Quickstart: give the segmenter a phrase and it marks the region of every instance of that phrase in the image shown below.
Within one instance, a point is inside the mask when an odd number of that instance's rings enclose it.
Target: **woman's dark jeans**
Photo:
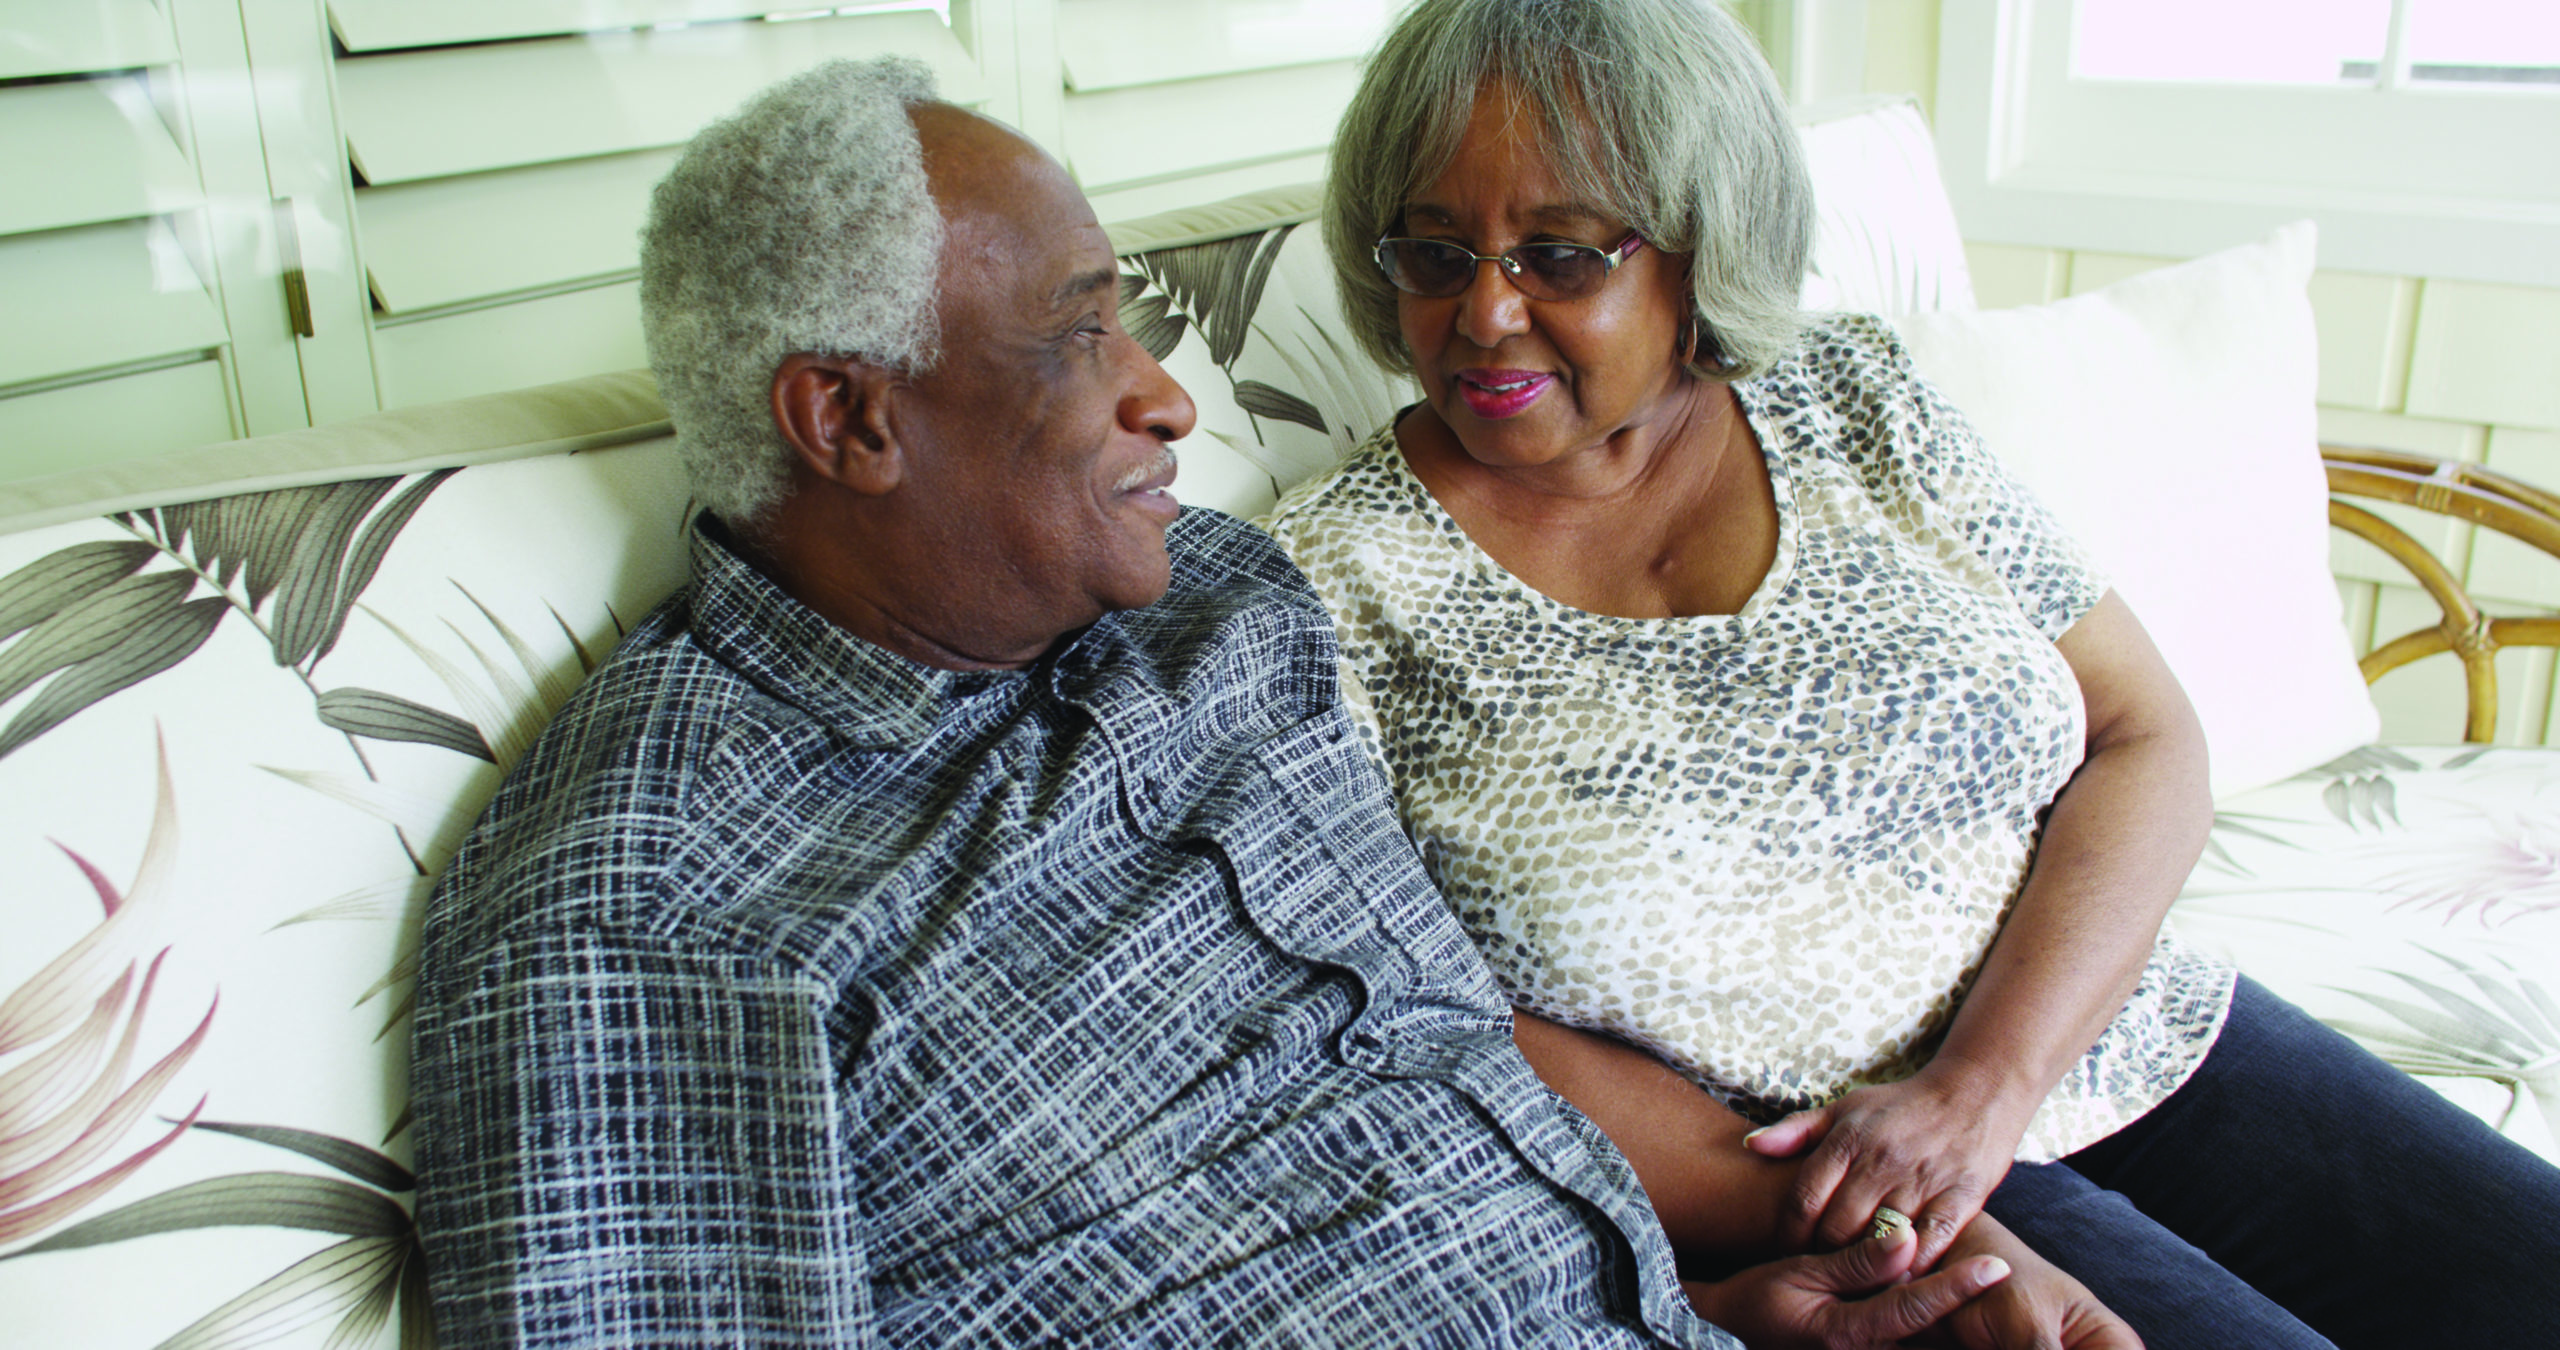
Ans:
[[[2193,1077],[2160,1106],[2116,1135],[2051,1165],[2017,1164],[1990,1200],[1987,1210],[2130,1321],[2151,1350],[2227,1350],[2301,1346],[2429,1348],[2560,1346],[2560,1171],[2243,976],[2226,1027]]]

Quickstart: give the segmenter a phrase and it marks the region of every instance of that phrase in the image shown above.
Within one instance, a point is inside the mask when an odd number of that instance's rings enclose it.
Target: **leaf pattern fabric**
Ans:
[[[263,492],[101,516],[0,537],[0,976],[0,1346],[432,1346],[418,1232],[409,1218],[405,1088],[390,1052],[408,1033],[417,907],[502,769],[625,627],[681,580],[682,475],[666,444]]]
[[[2188,941],[2231,959],[2261,982],[2476,1112],[2516,1140],[2560,1162],[2552,1128],[2560,1122],[2560,753],[2540,748],[2374,746],[2304,775],[2221,802],[2205,857],[2172,912],[2171,922]]]
[[[1301,480],[1334,465],[1371,428],[1412,397],[1410,380],[1382,372],[1338,335],[1343,325],[1319,231],[1287,223],[1230,237],[1134,254],[1121,259],[1122,324],[1190,391],[1200,411],[1199,429],[1178,448],[1185,468],[1174,489],[1182,499],[1250,517]],[[1239,470],[1259,481],[1238,481]]]
[[[0,758],[73,717],[87,706],[176,666],[203,645],[229,613],[237,612],[267,635],[277,666],[298,667],[328,654],[401,529],[453,470],[417,475],[380,513],[373,510],[401,481],[383,478],[273,491],[115,516],[131,540],[92,540],[68,545],[0,578],[0,704],[60,673],[0,729]],[[416,734],[432,718],[355,717],[340,708],[350,734],[395,727],[389,737],[461,746],[462,738],[445,726],[432,738]],[[386,696],[374,696],[366,706],[384,713]]]

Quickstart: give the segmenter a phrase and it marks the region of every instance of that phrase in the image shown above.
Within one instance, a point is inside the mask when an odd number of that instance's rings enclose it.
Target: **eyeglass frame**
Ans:
[[[1618,244],[1610,248],[1560,241],[1525,241],[1496,255],[1483,255],[1446,239],[1430,239],[1414,236],[1383,235],[1373,244],[1372,257],[1384,277],[1401,293],[1427,299],[1447,299],[1462,295],[1473,282],[1472,276],[1455,290],[1439,296],[1414,289],[1399,281],[1395,269],[1389,265],[1387,251],[1389,244],[1408,242],[1451,249],[1466,255],[1473,265],[1493,261],[1509,281],[1531,297],[1551,301],[1567,301],[1587,298],[1600,290],[1617,268],[1636,252],[1649,244],[1640,232],[1631,230]],[[1540,295],[1521,284],[1528,267],[1514,256],[1521,248],[1534,247],[1583,250],[1599,256],[1603,269],[1600,279],[1589,291],[1574,295]]]

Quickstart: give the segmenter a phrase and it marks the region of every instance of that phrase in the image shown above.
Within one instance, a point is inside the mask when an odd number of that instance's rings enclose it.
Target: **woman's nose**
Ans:
[[[1480,259],[1475,276],[1458,298],[1459,308],[1456,322],[1460,335],[1478,347],[1491,348],[1506,337],[1527,331],[1529,325],[1526,310],[1526,298],[1497,259]]]

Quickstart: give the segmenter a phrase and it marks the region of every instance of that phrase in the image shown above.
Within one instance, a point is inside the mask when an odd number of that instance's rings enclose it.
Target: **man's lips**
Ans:
[[[1178,474],[1178,464],[1172,449],[1166,448],[1155,458],[1132,469],[1115,484],[1115,491],[1143,510],[1169,520],[1179,512],[1179,503],[1167,490]]]
[[[1476,416],[1489,419],[1507,418],[1526,410],[1554,383],[1555,377],[1549,373],[1525,370],[1472,368],[1458,372],[1456,382],[1461,398]]]

